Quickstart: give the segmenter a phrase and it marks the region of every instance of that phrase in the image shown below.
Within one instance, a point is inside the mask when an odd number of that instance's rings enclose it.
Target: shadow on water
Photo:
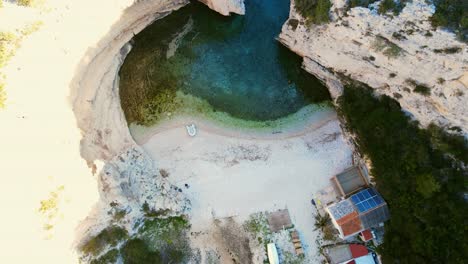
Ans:
[[[275,39],[281,30],[282,24],[288,19],[289,1],[283,0],[247,0],[246,5],[246,16],[234,15],[227,17],[217,14],[198,2],[194,2],[183,8],[152,24],[134,38],[134,47],[127,57],[120,71],[120,93],[122,106],[128,122],[150,125],[165,115],[188,109],[192,111],[214,111],[225,112],[234,117],[247,120],[272,120],[289,115],[310,104],[326,101],[330,98],[327,89],[314,77],[301,69],[301,58],[285,48]]]

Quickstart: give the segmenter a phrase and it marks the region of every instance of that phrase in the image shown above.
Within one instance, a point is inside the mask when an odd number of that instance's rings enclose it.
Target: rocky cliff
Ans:
[[[210,8],[221,14],[226,16],[230,14],[230,13],[234,13],[242,15],[246,13],[245,12],[244,0],[200,0],[200,2],[204,3]]]
[[[77,233],[80,237],[95,233],[103,228],[113,217],[108,214],[108,210],[118,210],[127,212],[125,219],[128,229],[132,228],[134,224],[142,214],[141,209],[142,204],[147,202],[150,208],[156,210],[168,210],[173,213],[179,213],[188,208],[189,202],[180,193],[161,177],[160,173],[153,165],[153,161],[134,141],[130,133],[120,105],[118,72],[123,61],[131,48],[128,43],[134,35],[156,20],[189,3],[188,0],[160,0],[158,1],[136,1],[123,6],[119,19],[112,24],[108,32],[86,52],[79,65],[71,83],[71,98],[73,110],[83,137],[81,141],[81,154],[92,170],[98,173],[100,198],[98,205],[80,226]],[[244,10],[243,2],[238,0],[220,1],[203,1],[211,8],[227,16],[232,12],[243,14]]]
[[[337,98],[343,90],[339,76],[345,76],[367,84],[374,89],[377,94],[386,94],[398,100],[404,110],[408,112],[424,126],[432,122],[452,130],[460,128],[466,136],[468,132],[468,70],[468,52],[466,44],[458,41],[453,33],[440,29],[434,30],[428,20],[434,11],[434,7],[423,0],[410,1],[398,16],[377,14],[375,10],[359,7],[347,10],[346,1],[332,0],[331,22],[323,25],[308,25],[294,8],[294,1],[292,1],[289,20],[284,24],[279,39],[282,43],[304,58],[303,67],[308,71],[324,81],[328,86],[333,97]],[[373,5],[378,6],[378,2]]]

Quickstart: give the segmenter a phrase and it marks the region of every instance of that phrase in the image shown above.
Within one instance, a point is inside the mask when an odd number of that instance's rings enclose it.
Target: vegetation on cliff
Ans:
[[[25,26],[24,27],[11,32],[5,31],[0,31],[0,69],[5,66],[7,63],[15,54],[16,49],[18,49],[23,39],[30,34],[38,30],[42,23],[43,22],[38,21]],[[4,90],[5,85],[4,81],[5,77],[0,71],[0,109],[4,107],[4,103],[6,98]]]
[[[438,26],[449,28],[451,28],[457,31],[459,36],[462,40],[467,41],[468,39],[468,5],[466,0],[434,0],[433,2],[436,8],[435,12],[431,18],[432,25],[437,27]]]
[[[296,10],[297,10],[302,17],[306,18],[309,23],[318,24],[326,23],[330,21],[329,13],[331,6],[330,0],[294,0]]]
[[[17,0],[17,4],[22,6],[26,6],[28,7],[33,6],[37,4],[37,0]]]
[[[166,218],[147,218],[143,221],[135,235],[129,236],[126,230],[117,226],[111,226],[105,229],[82,245],[79,249],[83,255],[82,260],[93,264],[110,263],[115,263],[121,258],[125,264],[139,263],[137,264],[174,263],[184,263],[190,255],[190,248],[186,233],[189,226],[188,221],[182,217],[170,217]]]
[[[468,6],[464,0],[434,0],[432,1],[427,1],[428,3],[432,2],[435,7],[435,12],[430,19],[433,26],[436,27],[443,27],[452,29],[456,31],[461,39],[465,41],[468,40]],[[379,14],[385,14],[391,11],[394,15],[398,15],[410,0],[382,0],[379,4],[377,10]],[[348,0],[348,8],[359,7],[364,7],[368,8],[379,0]]]
[[[398,15],[402,10],[405,6],[408,1],[409,0],[401,0],[397,1],[393,0],[382,0],[379,5],[377,10],[379,14],[385,14],[391,11],[393,14]],[[349,0],[348,4],[348,8],[359,7],[365,7],[367,8],[372,4],[378,1],[379,0]]]
[[[0,32],[0,68],[1,68],[6,65],[7,61],[14,55],[14,51],[13,47],[15,42],[16,42],[16,37],[13,33],[9,32]],[[5,85],[4,80],[5,79],[4,75],[0,73],[0,109],[4,107],[5,100],[6,98],[4,90]],[[1,0],[0,3],[2,3]]]
[[[387,96],[374,97],[370,88],[359,85],[346,85],[343,96],[339,100],[339,110],[347,121],[347,128],[357,136],[358,149],[372,161],[372,171],[379,191],[390,206],[391,219],[385,226],[386,231],[384,243],[379,249],[386,263],[463,263],[468,257],[468,245],[465,238],[467,204],[463,197],[467,190],[467,182],[468,172],[462,164],[468,162],[468,144],[464,137],[451,135],[434,125],[422,129],[403,112],[398,102]]]
[[[89,254],[94,256],[97,255],[107,247],[110,246],[116,246],[120,242],[128,237],[128,234],[126,230],[120,227],[116,226],[110,226],[101,231],[98,235],[92,238],[85,243],[80,249],[84,254]]]
[[[349,0],[348,5],[348,7],[352,8],[355,7],[369,7],[369,5],[374,3],[379,0]]]

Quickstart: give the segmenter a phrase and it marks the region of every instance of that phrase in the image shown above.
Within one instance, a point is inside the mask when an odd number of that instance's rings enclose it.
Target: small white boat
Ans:
[[[269,262],[271,264],[279,264],[279,260],[278,253],[276,247],[274,243],[271,243],[267,244],[267,250]]]
[[[186,125],[187,132],[189,135],[189,136],[193,137],[197,134],[197,130],[195,124],[189,124],[191,125]]]

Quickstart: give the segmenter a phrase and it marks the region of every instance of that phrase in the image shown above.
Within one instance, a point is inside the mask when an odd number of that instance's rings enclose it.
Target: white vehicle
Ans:
[[[272,264],[279,264],[279,260],[278,253],[276,247],[274,243],[269,243],[268,245],[267,243],[267,248],[269,263]]]
[[[195,124],[189,124],[191,125],[186,125],[187,132],[189,135],[189,136],[193,137],[197,134],[197,130]]]

